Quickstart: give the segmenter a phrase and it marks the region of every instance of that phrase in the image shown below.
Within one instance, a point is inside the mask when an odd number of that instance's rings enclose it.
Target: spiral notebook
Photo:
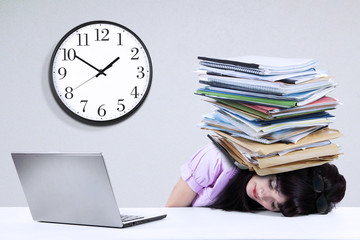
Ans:
[[[242,72],[259,75],[281,75],[290,73],[301,72],[311,69],[316,67],[317,63],[316,59],[288,58],[271,57],[259,56],[245,56],[233,58],[226,58],[222,59],[203,57],[199,56],[200,64],[209,67],[227,70],[237,71]]]
[[[330,76],[324,76],[312,79],[304,83],[298,84],[288,84],[281,82],[268,82],[259,80],[222,76],[206,74],[199,74],[199,81],[200,83],[216,87],[253,92],[278,95],[286,95],[303,92],[310,91],[316,89],[334,86],[336,85]]]

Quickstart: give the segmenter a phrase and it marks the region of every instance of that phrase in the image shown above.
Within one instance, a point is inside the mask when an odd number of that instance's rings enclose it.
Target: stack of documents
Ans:
[[[335,118],[327,111],[335,109],[339,101],[326,95],[337,87],[332,78],[324,72],[316,69],[317,61],[313,59],[301,59],[248,56],[230,59],[219,59],[204,57],[199,57],[200,67],[198,71],[199,81],[203,86],[197,90],[196,94],[206,97],[206,101],[215,106],[215,111],[203,117],[200,128],[214,131],[219,136],[214,139],[223,146],[234,159],[248,168],[254,170],[260,175],[264,175],[293,170],[325,163],[334,159],[340,154],[338,146],[329,140],[342,136],[339,131],[327,127]]]

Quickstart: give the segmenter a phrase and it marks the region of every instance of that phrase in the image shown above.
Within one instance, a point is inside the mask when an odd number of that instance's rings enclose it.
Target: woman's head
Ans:
[[[340,202],[344,196],[346,187],[346,182],[343,176],[339,174],[336,165],[326,164],[316,167],[303,169],[295,171],[262,177],[255,175],[250,179],[246,187],[246,192],[250,199],[254,200],[268,210],[273,211],[280,211],[286,216],[303,215],[313,213],[328,213],[334,207],[336,203]]]
[[[218,198],[210,207],[227,210],[234,210],[248,212],[265,209],[272,211],[281,211],[285,216],[304,215],[312,213],[327,213],[334,207],[336,203],[340,202],[344,196],[346,187],[346,182],[344,178],[338,171],[336,166],[328,163],[320,166],[283,173],[261,177],[257,175],[252,171],[247,171],[239,170],[237,174],[233,177]]]

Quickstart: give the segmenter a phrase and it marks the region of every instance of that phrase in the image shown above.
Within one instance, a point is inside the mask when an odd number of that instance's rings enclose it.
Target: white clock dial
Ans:
[[[152,66],[150,56],[145,46],[138,36],[125,27],[115,23],[102,21],[96,21],[83,24],[73,29],[63,37],[57,46],[52,57],[50,69],[50,82],[53,92],[59,103],[63,107],[72,115],[89,122],[113,122],[127,116],[131,113],[143,102],[150,88],[152,77]]]

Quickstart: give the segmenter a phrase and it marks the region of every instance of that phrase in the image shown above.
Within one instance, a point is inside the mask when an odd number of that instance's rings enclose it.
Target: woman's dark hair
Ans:
[[[305,215],[313,213],[328,213],[334,208],[335,204],[341,201],[345,195],[346,185],[346,180],[338,171],[337,166],[327,163],[323,165],[280,174],[277,175],[278,190],[287,197],[287,201],[279,207],[284,216]],[[319,184],[323,186],[317,189]]]
[[[235,210],[245,212],[251,212],[255,210],[263,209],[263,207],[258,203],[250,198],[246,193],[246,186],[249,181],[256,173],[252,171],[244,170],[238,170],[237,174],[232,178],[223,190],[219,195],[216,201],[208,207],[217,209],[221,209],[231,211]]]
[[[322,208],[321,213],[327,213],[331,211],[336,204],[342,200],[345,194],[346,186],[345,178],[339,173],[337,167],[327,163],[320,166],[282,173],[276,175],[277,183],[277,189],[288,199],[285,203],[279,206],[282,213],[285,216],[305,215],[319,212],[319,208]],[[246,186],[249,181],[256,173],[245,170],[239,170],[237,174],[233,177],[224,189],[219,195],[216,201],[209,207],[231,211],[234,210],[246,212],[250,212],[264,209],[261,205],[247,196],[246,191]],[[321,187],[317,187],[319,184]]]

